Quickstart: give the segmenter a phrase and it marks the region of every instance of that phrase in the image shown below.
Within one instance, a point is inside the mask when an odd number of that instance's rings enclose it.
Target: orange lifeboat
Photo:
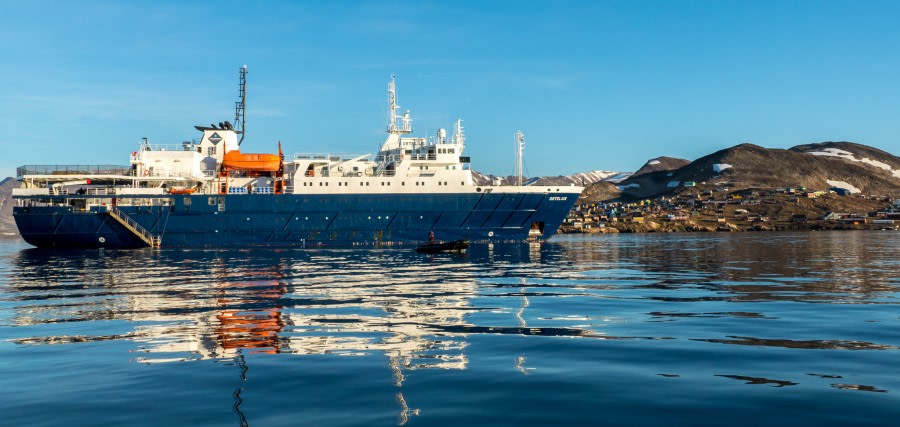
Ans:
[[[172,187],[169,191],[170,194],[191,194],[195,192],[197,190],[194,188],[184,188]]]
[[[233,150],[228,152],[224,155],[223,164],[227,169],[235,170],[276,172],[281,168],[281,156],[277,154],[244,154],[237,150]]]

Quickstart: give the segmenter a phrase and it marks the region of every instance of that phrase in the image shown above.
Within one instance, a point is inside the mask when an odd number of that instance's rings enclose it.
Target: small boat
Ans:
[[[431,243],[424,244],[416,247],[416,251],[422,253],[458,252],[465,253],[469,246],[469,241],[464,239],[449,242]]]
[[[172,187],[169,191],[170,194],[191,194],[195,192],[196,188],[173,187]]]
[[[232,150],[225,153],[223,164],[225,168],[233,170],[258,171],[263,171],[274,172],[280,170],[282,163],[282,157],[277,154],[246,154],[242,153],[238,150]]]

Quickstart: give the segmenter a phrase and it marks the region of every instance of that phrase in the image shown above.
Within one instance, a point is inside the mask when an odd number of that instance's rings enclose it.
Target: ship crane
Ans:
[[[237,145],[239,145],[243,142],[245,134],[246,118],[245,114],[246,110],[246,82],[247,66],[245,65],[240,69],[239,88],[239,101],[235,101],[235,133],[242,135]],[[228,124],[228,128],[232,128],[232,124]]]

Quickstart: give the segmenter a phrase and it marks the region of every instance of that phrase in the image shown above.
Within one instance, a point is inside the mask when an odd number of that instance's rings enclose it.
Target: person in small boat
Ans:
[[[433,230],[429,232],[428,239],[429,244],[436,244],[435,237]]]

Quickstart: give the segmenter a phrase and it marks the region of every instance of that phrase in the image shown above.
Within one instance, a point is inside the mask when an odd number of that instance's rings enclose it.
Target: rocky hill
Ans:
[[[621,197],[635,199],[652,197],[679,191],[686,182],[693,182],[701,187],[729,187],[735,189],[753,188],[800,187],[821,190],[837,187],[868,194],[900,196],[900,159],[892,154],[863,145],[846,142],[826,142],[799,146],[788,149],[770,149],[751,144],[742,144],[707,155],[677,169],[669,171],[657,171],[633,176],[619,183],[618,187],[622,192]]]
[[[0,182],[0,238],[18,237],[18,231],[15,225],[12,215],[12,211],[13,203],[11,197],[12,189],[18,186],[17,181],[13,178],[6,178]]]
[[[564,176],[527,178],[522,181],[527,185],[542,185],[565,186],[571,185],[584,186],[603,181],[618,182],[631,176],[631,173],[623,172],[600,170],[590,172],[580,173]],[[473,179],[476,185],[487,185],[491,183],[493,176],[482,174],[476,171],[472,171]],[[508,176],[504,177],[500,177],[503,185],[513,185],[517,179],[513,176]]]
[[[690,160],[662,156],[648,161],[631,176],[639,176],[650,172],[667,171],[678,169],[690,163]]]

